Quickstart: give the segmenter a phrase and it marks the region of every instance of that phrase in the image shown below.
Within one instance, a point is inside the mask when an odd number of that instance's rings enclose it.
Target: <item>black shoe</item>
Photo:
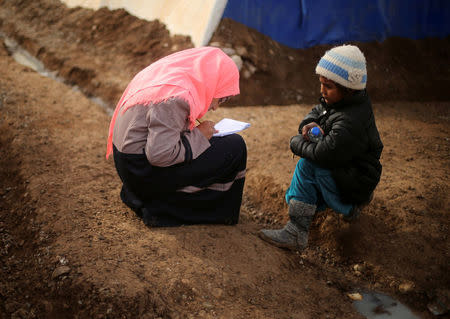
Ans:
[[[142,216],[141,209],[143,207],[144,203],[133,193],[124,185],[123,184],[121,191],[120,196],[123,202],[140,216]]]
[[[352,222],[358,219],[359,219],[361,212],[373,199],[374,195],[373,192],[372,192],[368,200],[365,202],[358,205],[354,205],[348,215],[344,215],[343,217],[344,221],[348,222]]]
[[[361,211],[363,206],[359,205],[354,205],[348,215],[343,215],[343,220],[346,222],[352,222],[358,219],[360,216]]]

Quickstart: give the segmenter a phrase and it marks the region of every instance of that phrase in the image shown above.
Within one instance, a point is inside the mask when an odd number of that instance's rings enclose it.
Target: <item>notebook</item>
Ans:
[[[214,134],[213,136],[224,136],[235,133],[239,132],[249,127],[250,127],[250,123],[248,123],[231,119],[227,118],[225,118],[215,124],[215,129],[219,131],[219,132]]]

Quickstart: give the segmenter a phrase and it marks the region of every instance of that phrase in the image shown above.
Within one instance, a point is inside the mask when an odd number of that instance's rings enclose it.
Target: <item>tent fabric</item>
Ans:
[[[431,37],[447,37],[450,33],[450,1],[446,0],[370,0],[364,1],[354,0],[233,0],[228,0],[223,16],[232,19],[256,30],[287,46],[295,48],[306,48],[321,44],[340,44],[350,41],[382,41],[389,37],[395,36],[416,39]]]

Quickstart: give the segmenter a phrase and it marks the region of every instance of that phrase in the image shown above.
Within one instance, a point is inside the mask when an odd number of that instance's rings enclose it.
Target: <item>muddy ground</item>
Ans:
[[[296,163],[288,148],[289,137],[296,133],[298,123],[311,108],[317,96],[318,83],[312,71],[326,46],[297,50],[284,47],[256,32],[228,19],[222,21],[211,42],[238,50],[243,60],[241,98],[207,116],[213,120],[230,117],[250,122],[253,126],[242,133],[249,147],[248,170],[240,223],[235,226],[196,226],[154,229],[146,227],[119,199],[120,184],[112,163],[104,158],[109,118],[108,112],[85,96],[101,97],[108,105],[114,105],[128,82],[136,72],[157,58],[192,45],[189,38],[170,34],[161,23],[140,21],[123,11],[68,9],[56,0],[4,1],[0,2],[0,31],[43,61],[48,69],[56,72],[67,83],[62,83],[43,76],[15,62],[5,45],[0,47],[0,318],[353,318],[364,318],[355,309],[348,294],[368,289],[388,294],[409,307],[419,318],[435,318],[428,308],[437,300],[448,303],[450,282],[449,269],[449,138],[450,100],[446,94],[450,79],[449,38],[420,40],[390,39],[384,42],[360,44],[369,62],[369,91],[374,101],[374,111],[385,148],[382,156],[383,174],[374,199],[357,223],[347,224],[330,210],[318,214],[312,224],[310,246],[303,253],[293,253],[270,246],[257,237],[258,230],[269,225],[280,226],[288,219],[283,197]]]

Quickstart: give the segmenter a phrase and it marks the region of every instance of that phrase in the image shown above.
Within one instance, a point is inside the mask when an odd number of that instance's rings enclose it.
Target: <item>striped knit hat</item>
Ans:
[[[316,67],[316,73],[343,86],[351,89],[360,90],[365,89],[367,80],[366,62],[365,57],[358,47],[351,45],[343,45],[341,46],[335,47],[325,53],[325,54],[321,59]]]

